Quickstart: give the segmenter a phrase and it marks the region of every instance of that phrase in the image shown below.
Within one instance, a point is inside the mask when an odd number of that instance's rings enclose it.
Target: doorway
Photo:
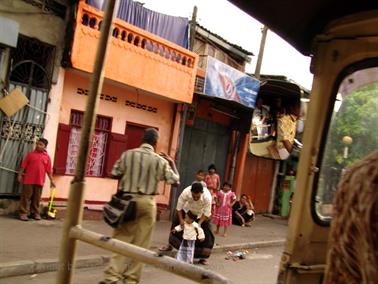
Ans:
[[[186,126],[184,134],[184,140],[182,150],[182,157],[180,171],[180,176],[181,190],[189,185],[194,181],[196,172],[200,169],[207,171],[208,166],[211,164],[215,164],[222,183],[223,182],[225,173],[231,132],[228,128],[223,125],[207,120],[196,118],[194,125],[190,126]]]
[[[127,145],[126,150],[137,148],[141,145],[144,133],[144,130],[149,127],[147,126],[140,125],[129,123],[127,123],[126,128],[125,134],[127,137]]]
[[[47,105],[48,101],[49,83],[39,85],[35,76],[42,77],[43,82],[47,82],[47,74],[43,67],[31,60],[27,60],[16,64],[11,73],[11,80],[9,86],[9,91],[19,87],[29,100],[29,104],[19,111],[13,116],[9,118],[0,113],[0,123],[1,127],[0,136],[0,146],[1,150],[0,165],[0,195],[18,195],[21,191],[21,186],[16,181],[16,177],[23,158],[27,153],[33,149],[33,146],[37,139],[43,135],[45,124]],[[20,82],[22,80],[16,80],[18,75],[24,74],[27,78],[29,83],[25,84]]]

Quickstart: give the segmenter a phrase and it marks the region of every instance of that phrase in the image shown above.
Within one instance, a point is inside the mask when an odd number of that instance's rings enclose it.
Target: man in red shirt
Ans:
[[[42,137],[37,142],[35,150],[28,153],[23,159],[18,176],[18,181],[23,184],[23,190],[21,194],[19,212],[20,221],[28,221],[28,204],[30,201],[30,216],[36,220],[40,220],[39,205],[46,174],[47,174],[50,180],[51,187],[55,187],[51,173],[52,173],[51,160],[46,151],[48,141]]]

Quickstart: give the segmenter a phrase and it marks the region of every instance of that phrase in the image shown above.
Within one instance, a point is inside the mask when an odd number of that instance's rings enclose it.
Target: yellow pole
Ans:
[[[51,212],[53,200],[55,195],[55,187],[51,188],[51,193],[50,200],[48,208],[48,212]]]
[[[67,211],[64,223],[62,240],[60,250],[59,266],[57,276],[57,284],[70,284],[72,281],[72,277],[74,270],[75,259],[76,239],[69,237],[71,228],[81,223],[83,207],[83,200],[85,185],[84,176],[85,178],[87,156],[92,140],[96,112],[103,81],[103,69],[107,47],[113,19],[116,0],[108,0],[101,28],[101,34],[97,50],[95,63],[93,73],[91,78],[88,99],[84,119],[81,136],[78,159],[74,178],[71,183]]]
[[[153,265],[156,267],[200,283],[225,284],[230,284],[231,282],[225,277],[210,270],[204,269],[204,268],[179,261],[170,257],[164,256],[143,248],[111,238],[105,236],[82,228],[79,225],[71,229],[70,236],[77,239],[85,242],[111,251],[115,253],[130,257],[135,260],[137,260],[147,264]]]

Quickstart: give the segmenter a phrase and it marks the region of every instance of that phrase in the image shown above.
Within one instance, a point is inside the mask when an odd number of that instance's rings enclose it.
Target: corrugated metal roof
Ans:
[[[253,56],[255,55],[251,52],[246,50],[240,46],[237,45],[232,43],[221,37],[221,36],[214,33],[202,26],[197,23],[196,24],[196,33],[198,33],[207,39],[227,50],[232,53],[244,59],[249,62],[250,60],[249,56]]]

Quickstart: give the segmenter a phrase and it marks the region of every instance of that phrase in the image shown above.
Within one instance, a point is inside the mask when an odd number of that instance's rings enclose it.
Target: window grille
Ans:
[[[88,159],[87,170],[86,172],[87,176],[96,176],[98,177],[103,176],[103,172],[104,168],[106,148],[111,127],[111,118],[101,116],[97,116],[95,126],[95,132],[93,138],[92,144],[88,154]],[[80,141],[81,133],[81,126],[83,121],[84,113],[77,111],[72,111],[70,120],[71,130],[70,134],[66,165],[66,174],[74,174],[76,167]]]

